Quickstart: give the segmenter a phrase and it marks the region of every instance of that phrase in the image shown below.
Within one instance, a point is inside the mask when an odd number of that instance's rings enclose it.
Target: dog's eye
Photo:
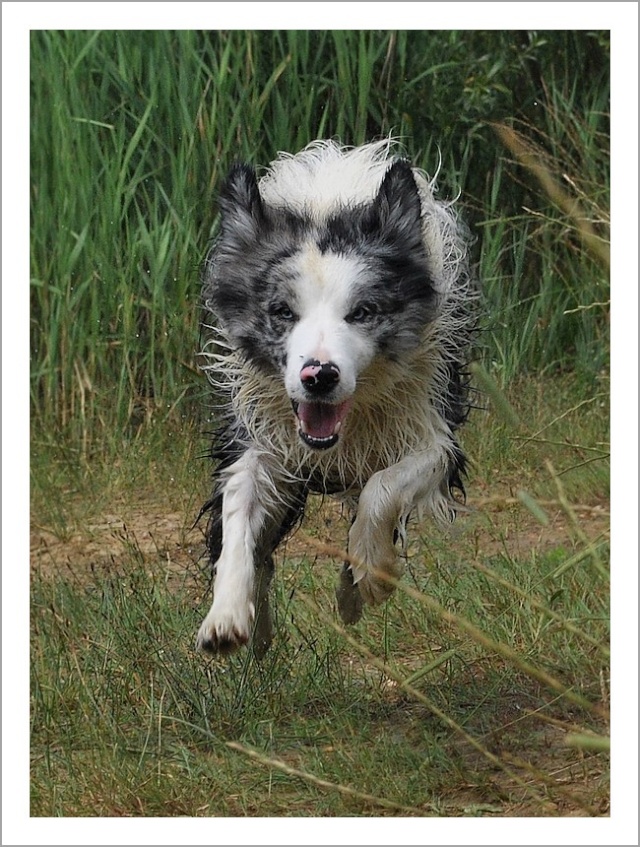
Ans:
[[[361,304],[352,311],[352,312],[348,314],[345,320],[349,323],[362,323],[368,320],[376,314],[378,310],[374,304]]]
[[[286,302],[281,302],[270,305],[268,312],[270,315],[284,321],[291,321],[295,320],[295,314]]]

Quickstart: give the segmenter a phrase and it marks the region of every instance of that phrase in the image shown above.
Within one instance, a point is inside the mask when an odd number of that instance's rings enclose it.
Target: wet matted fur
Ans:
[[[345,500],[354,514],[348,540],[349,561],[340,575],[337,593],[339,613],[346,623],[359,619],[363,605],[383,602],[393,590],[384,575],[401,576],[402,568],[395,544],[405,539],[406,520],[416,508],[441,522],[453,521],[467,461],[454,435],[468,414],[467,363],[477,301],[467,259],[468,238],[451,205],[435,199],[433,182],[399,155],[390,139],[350,149],[329,141],[315,142],[296,155],[281,154],[260,179],[250,165],[235,165],[220,191],[221,232],[206,262],[203,292],[207,338],[202,355],[204,368],[215,391],[222,423],[214,444],[214,491],[205,508],[209,513],[208,544],[215,575],[213,604],[197,635],[197,648],[210,652],[228,652],[252,639],[256,654],[262,655],[273,638],[268,598],[275,548],[300,518],[309,492],[327,493]]]

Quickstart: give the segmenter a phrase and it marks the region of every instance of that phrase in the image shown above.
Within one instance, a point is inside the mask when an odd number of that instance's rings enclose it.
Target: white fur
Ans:
[[[288,347],[288,364],[285,376],[285,386],[290,399],[299,401],[305,398],[299,376],[302,363],[310,359],[335,362],[340,368],[341,376],[339,388],[340,392],[335,398],[336,403],[353,395],[359,375],[371,361],[374,351],[367,337],[353,331],[343,320],[350,293],[358,279],[365,276],[366,268],[351,257],[330,255],[322,257],[314,245],[310,245],[294,263],[301,283],[296,292],[296,302],[300,309],[301,317],[290,337]]]
[[[281,153],[260,181],[260,194],[269,205],[304,212],[321,221],[343,206],[354,205],[373,200],[396,151],[398,144],[391,138],[349,149],[330,141],[315,141],[298,154]],[[431,274],[442,293],[449,291],[453,282],[458,278],[458,267],[464,261],[466,250],[451,204],[436,201],[434,195],[435,179],[429,179],[423,171],[414,167],[413,171],[421,197],[425,243],[428,249]]]
[[[270,508],[274,509],[274,488],[273,473],[269,463],[256,449],[250,449],[227,470],[224,488],[222,517],[225,529],[225,539],[222,553],[216,565],[214,601],[197,635],[196,645],[199,650],[205,645],[223,650],[249,641],[256,608],[254,560],[258,535]]]
[[[400,363],[373,363],[359,375],[359,385],[339,443],[331,452],[310,452],[297,438],[289,394],[284,391],[281,379],[276,376],[267,377],[248,363],[219,337],[217,342],[211,341],[204,353],[208,360],[208,373],[213,385],[223,384],[230,391],[233,415],[250,435],[252,444],[282,469],[282,474],[292,479],[304,480],[310,472],[326,479],[334,475],[347,491],[358,494],[373,474],[398,462],[405,456],[419,453],[425,444],[438,446],[438,452],[446,452],[448,431],[444,422],[429,403],[430,390],[438,380],[438,357],[428,355],[438,340],[426,330],[424,343],[408,360]],[[436,517],[441,518],[448,510],[434,507]],[[356,421],[358,434],[355,438]]]
[[[444,351],[455,342],[457,330],[466,330],[466,318],[459,305],[472,297],[464,267],[466,247],[451,207],[434,199],[432,182],[414,169],[422,207],[423,237],[438,299],[439,318],[424,329],[420,346],[399,363],[374,358],[374,347],[361,328],[345,323],[344,314],[352,291],[367,273],[366,263],[348,255],[322,255],[312,244],[292,258],[291,274],[296,278],[295,305],[300,317],[288,340],[286,373],[267,376],[241,354],[221,327],[210,327],[213,334],[203,353],[210,381],[229,396],[230,414],[248,435],[247,451],[226,471],[223,492],[223,547],[216,569],[213,604],[198,634],[197,645],[206,649],[227,649],[248,642],[255,611],[254,562],[259,536],[265,521],[281,516],[287,505],[287,484],[313,477],[339,484],[344,500],[357,504],[348,547],[356,590],[366,603],[381,603],[392,591],[383,574],[399,577],[401,569],[393,542],[394,528],[403,536],[408,515],[418,508],[429,512],[439,521],[451,521],[456,508],[445,481],[454,441],[450,429],[432,401],[444,387]],[[265,203],[302,212],[320,221],[338,208],[374,200],[389,165],[393,142],[386,140],[347,151],[332,142],[316,142],[297,155],[281,154],[258,184]],[[342,373],[337,401],[349,398],[353,401],[334,449],[311,451],[299,439],[290,401],[304,399],[300,379],[301,364],[310,359],[335,362]],[[354,595],[347,591],[339,602],[344,620],[353,620]]]

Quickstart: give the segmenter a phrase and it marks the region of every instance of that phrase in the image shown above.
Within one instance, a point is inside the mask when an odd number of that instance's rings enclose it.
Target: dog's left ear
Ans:
[[[421,205],[417,185],[410,164],[404,160],[397,160],[391,166],[385,175],[377,195],[366,213],[365,228],[370,232],[399,237],[407,241],[410,246],[421,244]]]

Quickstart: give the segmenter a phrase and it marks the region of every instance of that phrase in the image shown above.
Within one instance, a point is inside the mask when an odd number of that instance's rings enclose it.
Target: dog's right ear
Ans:
[[[220,191],[219,202],[221,213],[221,230],[223,239],[227,238],[247,242],[254,241],[258,231],[265,223],[265,213],[262,199],[260,195],[255,171],[253,167],[247,164],[236,164],[231,169]]]

